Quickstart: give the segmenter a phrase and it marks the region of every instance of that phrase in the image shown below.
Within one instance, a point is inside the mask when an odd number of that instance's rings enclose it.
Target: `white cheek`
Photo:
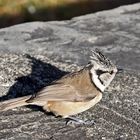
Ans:
[[[90,71],[92,76],[92,80],[97,87],[103,92],[104,91],[106,87],[102,84],[98,78],[98,77],[94,69],[92,68]]]
[[[115,72],[110,79],[107,86],[109,85],[114,78],[116,74]]]

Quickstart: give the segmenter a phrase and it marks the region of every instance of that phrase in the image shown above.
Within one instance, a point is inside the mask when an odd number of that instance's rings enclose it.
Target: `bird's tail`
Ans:
[[[6,111],[10,109],[12,109],[16,107],[25,106],[23,105],[27,105],[30,104],[26,102],[31,96],[28,95],[28,96],[21,97],[13,99],[11,99],[6,101],[0,102],[0,113],[2,111]]]

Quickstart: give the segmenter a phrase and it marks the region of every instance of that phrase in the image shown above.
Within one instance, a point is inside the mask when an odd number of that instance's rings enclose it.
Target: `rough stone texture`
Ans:
[[[1,101],[7,99],[28,94],[32,94],[47,85],[52,81],[62,76],[68,72],[80,69],[83,65],[87,64],[89,58],[90,50],[95,48],[99,48],[119,66],[125,69],[124,72],[116,76],[116,77],[104,94],[102,101],[93,108],[76,116],[85,120],[94,120],[96,125],[73,125],[67,126],[64,119],[56,118],[51,115],[47,115],[38,107],[34,106],[22,107],[0,113],[0,139],[11,139],[9,140],[18,139],[29,139],[40,139],[73,140],[77,139],[114,140],[136,140],[140,139],[140,131],[139,133],[140,124],[140,62],[140,3],[122,7],[112,10],[99,12],[97,13],[75,18],[69,21],[55,22],[37,22],[27,23],[0,30],[0,89]]]

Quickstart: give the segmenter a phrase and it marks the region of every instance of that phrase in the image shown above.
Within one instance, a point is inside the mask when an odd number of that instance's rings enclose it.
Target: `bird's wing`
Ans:
[[[46,87],[38,93],[37,94],[36,96],[28,100],[29,102],[40,101],[71,101],[75,102],[73,101],[77,102],[90,100],[90,99],[95,97],[94,93],[92,98],[91,95],[89,98],[86,93],[85,95],[84,95],[79,92],[72,86],[70,85],[56,84],[54,85],[53,85]]]

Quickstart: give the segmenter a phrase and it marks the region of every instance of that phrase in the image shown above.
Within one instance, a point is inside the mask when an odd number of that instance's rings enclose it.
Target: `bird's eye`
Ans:
[[[109,72],[111,75],[113,74],[113,70]]]

